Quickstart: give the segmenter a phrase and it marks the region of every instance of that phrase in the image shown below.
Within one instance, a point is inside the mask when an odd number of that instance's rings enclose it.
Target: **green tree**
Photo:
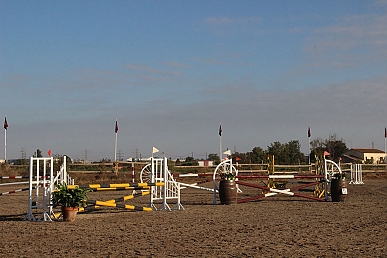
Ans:
[[[323,155],[324,151],[326,151],[330,153],[329,158],[334,161],[338,162],[342,154],[346,152],[348,149],[345,142],[342,137],[340,140],[335,133],[334,135],[330,135],[328,139],[324,140],[320,138],[314,139],[316,140],[311,141],[311,160],[314,161],[315,159],[315,155],[319,156]]]
[[[185,162],[184,162],[180,165],[187,166],[197,166],[198,164],[198,162],[192,157],[186,157]]]
[[[267,147],[267,151],[268,155],[274,155],[275,159],[275,163],[278,164],[283,164],[284,160],[283,153],[284,145],[277,141],[271,144],[271,145]]]
[[[300,151],[301,146],[298,140],[293,140],[284,145],[283,151],[283,155],[284,161],[283,159],[284,164],[296,164],[303,163],[305,162],[305,158],[304,154]]]
[[[208,160],[210,160],[214,161],[215,164],[219,164],[220,162],[220,158],[218,154],[209,154],[208,156]]]
[[[274,155],[276,164],[286,164],[291,165],[295,164],[304,163],[305,159],[304,155],[300,150],[300,144],[298,140],[294,140],[282,145],[280,142],[275,142],[271,144],[268,148],[267,153],[270,155]]]
[[[325,148],[330,154],[330,159],[331,159],[336,162],[338,162],[342,154],[345,153],[348,149],[346,145],[346,144],[342,138],[340,139],[337,138],[336,134],[334,134],[329,136],[329,137],[330,138],[325,141]]]
[[[252,163],[257,164],[266,162],[266,151],[265,151],[260,147],[254,147],[251,153],[251,157]]]

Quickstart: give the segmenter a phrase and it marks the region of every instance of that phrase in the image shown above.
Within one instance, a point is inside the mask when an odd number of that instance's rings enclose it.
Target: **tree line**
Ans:
[[[232,154],[231,157],[235,162],[238,158],[238,163],[247,164],[262,164],[267,162],[267,157],[273,155],[275,156],[275,164],[282,165],[287,165],[308,164],[310,159],[311,162],[315,162],[315,156],[319,156],[324,155],[324,152],[329,154],[329,159],[338,162],[342,154],[346,152],[348,149],[344,140],[337,137],[335,134],[329,136],[329,138],[324,140],[320,138],[315,139],[310,142],[310,153],[305,154],[301,152],[301,146],[298,140],[293,140],[286,143],[275,142],[270,144],[265,150],[260,147],[255,147],[249,152],[243,153],[237,152]],[[216,164],[220,164],[220,159],[219,154],[208,154],[208,160],[213,160]]]

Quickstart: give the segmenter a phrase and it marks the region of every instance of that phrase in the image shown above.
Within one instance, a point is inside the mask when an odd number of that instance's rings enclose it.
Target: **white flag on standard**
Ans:
[[[153,147],[152,153],[156,153],[160,151],[156,148],[154,147]]]

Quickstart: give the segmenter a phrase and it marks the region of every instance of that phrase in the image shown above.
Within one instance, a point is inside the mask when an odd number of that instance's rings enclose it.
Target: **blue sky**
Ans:
[[[7,117],[9,125],[7,132],[7,159],[20,158],[22,149],[30,156],[38,149],[82,159],[87,149],[88,159],[114,158],[115,120],[119,119],[118,150],[124,158],[133,157],[137,148],[144,158],[150,156],[153,145],[172,158],[191,156],[205,158],[206,153],[219,153],[219,124],[223,123],[222,147],[247,153],[257,146],[264,148],[276,141],[283,143],[299,139],[303,153],[308,151],[307,127],[311,126],[312,140],[318,138],[327,139],[332,133],[344,139],[349,147],[373,147],[384,150],[384,129],[387,125],[387,1],[139,1],[0,1],[0,113]]]

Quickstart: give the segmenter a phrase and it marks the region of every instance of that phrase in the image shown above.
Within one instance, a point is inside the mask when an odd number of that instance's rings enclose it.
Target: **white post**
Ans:
[[[117,153],[117,132],[115,135],[115,146],[114,159],[115,163],[117,161],[116,157]]]
[[[4,161],[6,162],[7,159],[6,154],[6,134],[7,130],[8,129],[4,128]]]
[[[163,188],[163,204],[161,208],[161,210],[167,211],[171,211],[171,210],[167,203],[167,198],[168,190],[171,191],[173,190],[170,188],[171,182],[169,182],[168,177],[168,172],[167,159],[165,156],[163,160],[164,164],[162,164],[163,174],[164,187]]]
[[[115,133],[115,145],[114,158],[114,162],[118,161],[116,160],[117,148],[117,143],[118,127],[118,123],[116,118]]]
[[[71,182],[69,182],[69,179],[67,173],[67,157],[65,156],[63,156],[63,165],[62,163],[63,169],[62,171],[63,175],[62,183],[63,185],[63,182],[66,182],[66,184],[71,184]]]
[[[223,159],[222,148],[222,139],[221,134],[222,136],[222,132],[221,123],[219,129],[220,144],[220,152],[219,159],[220,157],[220,161],[221,163]]]
[[[308,126],[308,164],[311,165],[310,160],[310,154],[311,150],[310,145],[310,141],[311,133],[310,126]],[[311,166],[309,167],[310,169],[311,172]]]
[[[31,157],[30,160],[30,165],[29,182],[29,195],[28,206],[28,210],[27,214],[25,218],[27,220],[34,221],[36,220],[32,212],[32,194],[33,187],[32,183],[33,177],[33,157]]]

